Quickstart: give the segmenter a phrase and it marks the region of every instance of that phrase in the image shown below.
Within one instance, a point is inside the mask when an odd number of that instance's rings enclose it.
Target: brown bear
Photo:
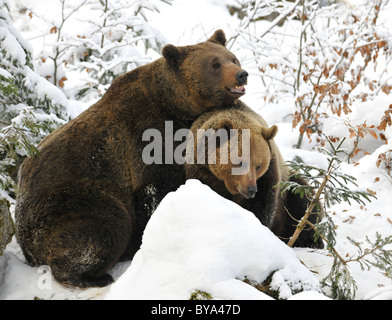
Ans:
[[[222,30],[217,30],[207,41],[194,45],[179,47],[168,45],[161,50],[163,57],[118,77],[99,101],[77,117],[55,131],[41,142],[38,155],[26,159],[21,167],[19,175],[19,193],[16,205],[16,236],[28,263],[35,265],[49,265],[55,278],[65,284],[79,287],[104,286],[114,281],[108,272],[120,259],[131,259],[140,246],[142,234],[148,218],[142,201],[147,193],[146,188],[154,188],[155,196],[159,199],[185,182],[183,166],[173,163],[157,163],[147,164],[143,162],[142,153],[148,142],[143,140],[143,132],[152,128],[163,132],[166,121],[172,121],[173,130],[188,128],[199,115],[213,107],[223,107],[233,105],[244,93],[248,74],[242,69],[238,60],[225,46],[226,38]],[[170,154],[178,142],[174,142],[173,148],[166,147],[164,136],[162,143],[164,154]]]
[[[277,132],[277,126],[268,127],[264,119],[239,101],[235,106],[224,110],[210,110],[199,117],[192,125],[187,150],[189,157],[185,165],[186,179],[197,179],[208,185],[220,195],[237,203],[255,214],[260,221],[284,241],[287,242],[295,230],[297,224],[293,219],[300,220],[305,213],[310,202],[306,197],[302,198],[298,195],[288,192],[282,196],[280,190],[276,185],[280,182],[290,180],[306,186],[305,180],[292,177],[276,144],[273,139]],[[323,248],[321,238],[314,242],[314,231],[307,230],[302,232],[295,245],[301,247]],[[315,223],[321,215],[321,206],[319,203],[317,207],[309,220]]]

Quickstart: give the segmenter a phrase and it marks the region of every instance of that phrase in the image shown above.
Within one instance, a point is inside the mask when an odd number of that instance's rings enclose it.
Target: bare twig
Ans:
[[[285,12],[281,14],[276,18],[272,21],[268,28],[261,33],[258,37],[260,39],[264,37],[267,34],[276,26],[280,24],[280,22],[287,18],[303,0],[296,0],[296,2]],[[241,29],[245,29],[249,27],[250,23],[252,23],[257,12],[256,8],[254,11],[253,9],[253,15],[248,19],[246,23]],[[236,40],[240,35],[240,33],[239,33],[231,38],[226,42],[231,44],[228,47],[230,50],[234,44]]]
[[[294,11],[297,6],[299,5],[302,0],[297,0],[293,5],[293,6],[289,8],[286,12],[280,15],[275,19],[274,19],[269,27],[261,33],[262,34],[258,37],[262,38],[263,37],[268,33],[277,25]]]

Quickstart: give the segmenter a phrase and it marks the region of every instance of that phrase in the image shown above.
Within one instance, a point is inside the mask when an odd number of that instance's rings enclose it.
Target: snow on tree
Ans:
[[[66,109],[69,102],[62,92],[43,78],[34,72],[32,61],[32,49],[28,42],[24,40],[13,24],[9,14],[11,3],[7,0],[0,0],[0,198],[3,197],[12,202],[16,191],[15,181],[18,167],[25,156],[35,153],[37,144],[49,133],[65,122],[68,118]]]
[[[63,89],[69,97],[88,102],[101,97],[116,77],[141,65],[151,62],[150,55],[145,55],[149,49],[160,52],[161,48],[167,42],[160,32],[149,25],[145,14],[147,10],[154,11],[159,11],[157,4],[161,2],[170,3],[171,0],[142,1],[110,0],[59,0],[54,2],[56,13],[46,13],[42,10],[36,10],[36,3],[28,9],[28,15],[33,20],[39,19],[43,25],[40,37],[44,38],[45,46],[37,57],[38,70],[45,77],[54,84]]]

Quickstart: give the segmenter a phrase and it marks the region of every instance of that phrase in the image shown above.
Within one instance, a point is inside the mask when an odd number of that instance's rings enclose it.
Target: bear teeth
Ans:
[[[245,92],[245,88],[243,84],[242,86],[235,86],[234,89],[230,90],[233,92],[239,93],[243,93]]]

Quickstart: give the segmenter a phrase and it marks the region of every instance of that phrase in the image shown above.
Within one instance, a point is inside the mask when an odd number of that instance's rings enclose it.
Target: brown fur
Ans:
[[[16,206],[16,217],[17,239],[28,262],[35,265],[49,265],[56,279],[66,284],[80,287],[105,286],[113,280],[107,273],[118,260],[131,258],[140,245],[142,232],[148,219],[144,206],[138,199],[143,199],[147,188],[153,184],[158,200],[185,181],[183,169],[180,165],[146,165],[142,160],[142,150],[149,143],[142,140],[142,134],[147,129],[154,128],[164,132],[165,120],[172,120],[174,129],[188,128],[198,116],[213,106],[222,107],[234,104],[241,94],[231,92],[230,88],[237,86],[236,74],[242,70],[235,56],[223,46],[226,40],[223,31],[218,30],[208,41],[191,46],[179,47],[168,45],[162,51],[163,57],[147,65],[138,68],[117,78],[100,101],[43,140],[39,147],[39,155],[26,159],[21,167],[19,185],[20,191]]]
[[[247,198],[251,197],[246,193],[250,186],[256,188],[256,181],[265,174],[271,161],[271,153],[269,140],[273,138],[277,131],[277,127],[273,125],[270,129],[263,126],[256,120],[245,112],[238,110],[223,110],[221,111],[209,112],[201,116],[194,123],[191,128],[194,138],[194,159],[195,165],[189,164],[184,165],[188,176],[195,175],[200,168],[198,163],[198,152],[202,151],[207,156],[212,152],[216,152],[216,161],[209,161],[208,156],[201,165],[210,171],[213,176],[223,183],[224,190],[220,190],[220,193],[229,193],[232,195],[242,195]],[[243,134],[242,129],[250,129],[250,152],[249,163],[246,159],[240,166],[239,162],[244,155],[243,149]],[[212,133],[208,135],[209,140],[204,143],[205,137],[196,132],[200,129],[204,130],[213,129]],[[231,153],[232,144],[229,142],[234,141],[238,141],[238,157],[234,151],[233,159]],[[232,169],[243,166],[244,170],[243,174],[233,174]],[[219,132],[221,129],[225,130],[225,135],[229,140],[222,141],[219,137]],[[219,144],[217,150],[210,150],[214,140]],[[237,130],[235,137],[230,137],[230,130]],[[205,150],[199,150],[203,145]]]
[[[205,113],[198,118],[191,127],[194,139],[194,150],[198,150],[197,146],[200,142],[197,137],[197,129],[212,129],[216,131],[222,128],[229,129],[239,129],[239,138],[233,137],[239,141],[239,151],[242,146],[241,132],[245,129],[250,129],[250,164],[247,172],[241,175],[232,175],[233,159],[224,159],[222,164],[221,149],[225,144],[219,144],[216,150],[216,163],[208,163],[207,158],[204,164],[197,162],[197,152],[195,152],[193,164],[185,163],[186,179],[198,179],[209,186],[220,195],[237,203],[255,214],[263,224],[270,228],[274,233],[285,241],[294,233],[296,223],[290,216],[298,220],[302,218],[310,201],[288,192],[282,197],[279,188],[274,187],[280,182],[290,180],[306,186],[306,181],[290,178],[290,173],[278,148],[273,139],[277,131],[277,126],[268,127],[263,119],[240,101],[230,108],[223,110],[219,109]],[[313,238],[314,232],[302,232],[295,246],[324,247],[321,240],[314,242]],[[311,222],[316,222],[317,214],[311,216]],[[216,135],[210,138],[216,139]]]

